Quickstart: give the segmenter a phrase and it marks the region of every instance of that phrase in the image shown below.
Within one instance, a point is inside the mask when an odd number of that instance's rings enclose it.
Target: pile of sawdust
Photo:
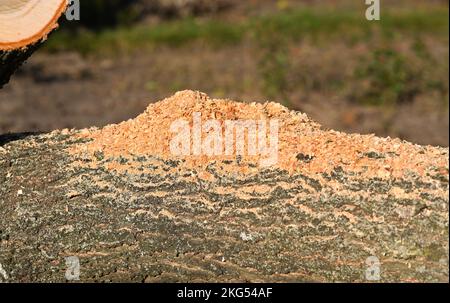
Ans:
[[[171,130],[171,124],[178,119],[186,119],[192,126],[194,113],[201,113],[202,120],[215,119],[222,123],[226,120],[278,120],[278,162],[271,167],[286,170],[290,173],[317,174],[331,171],[338,167],[350,171],[381,178],[398,177],[408,174],[424,175],[429,169],[442,170],[442,174],[448,174],[448,150],[442,148],[418,146],[398,139],[380,138],[373,135],[346,134],[330,130],[322,130],[319,124],[312,121],[304,114],[289,110],[278,103],[248,103],[211,99],[203,93],[191,91],[182,91],[167,99],[150,105],[145,112],[134,119],[99,129],[94,128],[81,131],[76,136],[93,139],[88,143],[82,144],[73,149],[73,153],[83,153],[94,158],[94,154],[101,152],[105,157],[130,157],[142,155],[152,155],[167,159],[184,159],[184,165],[197,168],[205,168],[209,163],[227,160],[236,160],[236,156],[210,156],[202,155],[174,156],[170,149],[170,143],[175,135]],[[234,161],[230,169],[246,172],[262,169],[259,165],[260,155],[243,155],[238,161]],[[130,162],[126,165],[134,165]]]

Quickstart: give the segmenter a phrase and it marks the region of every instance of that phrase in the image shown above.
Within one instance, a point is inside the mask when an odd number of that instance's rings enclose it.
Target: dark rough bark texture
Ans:
[[[160,282],[237,281],[286,281],[295,282],[320,281],[366,281],[366,258],[376,256],[380,261],[381,281],[448,281],[448,196],[436,195],[437,191],[448,192],[448,176],[436,173],[425,180],[415,176],[399,180],[364,179],[338,168],[324,178],[343,187],[342,191],[333,190],[326,182],[299,174],[291,176],[280,170],[265,170],[256,175],[247,177],[218,174],[213,163],[207,170],[216,177],[214,182],[205,181],[194,171],[181,170],[177,173],[159,173],[179,164],[175,161],[165,161],[149,156],[136,157],[143,173],[110,171],[104,167],[107,163],[126,159],[104,159],[98,154],[100,165],[95,169],[84,168],[74,161],[92,161],[69,155],[66,148],[76,143],[74,137],[55,132],[51,134],[0,136],[0,281],[13,282],[64,282],[66,269],[65,257],[77,256],[81,264],[80,282],[105,281]],[[396,198],[389,193],[394,187],[405,191],[419,190],[421,194],[418,200]],[[262,190],[255,191],[254,186],[261,186]],[[448,158],[448,150],[441,155]]]
[[[35,50],[39,47],[40,43],[35,44],[27,47],[23,49],[20,49],[8,51],[4,51],[0,50],[0,89],[6,84],[8,83],[11,77],[14,73],[32,54]]]

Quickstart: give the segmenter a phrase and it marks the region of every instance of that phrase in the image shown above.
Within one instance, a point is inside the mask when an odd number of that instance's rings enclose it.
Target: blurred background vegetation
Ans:
[[[449,93],[448,87],[449,45],[448,0],[382,0],[381,21],[366,21],[364,1],[342,0],[81,0],[81,21],[63,22],[60,30],[53,34],[42,49],[23,68],[8,88],[0,92],[0,132],[17,131],[49,130],[53,128],[99,126],[133,117],[144,110],[148,103],[168,96],[181,89],[197,89],[219,98],[224,97],[248,101],[276,100],[291,108],[305,112],[325,127],[350,132],[374,133],[378,135],[397,137],[418,143],[449,146],[448,115]]]

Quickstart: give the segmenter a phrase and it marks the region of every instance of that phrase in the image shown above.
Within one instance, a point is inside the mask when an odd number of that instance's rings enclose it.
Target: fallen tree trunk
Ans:
[[[36,135],[9,135],[0,137],[0,269],[0,280],[16,282],[43,281],[61,282],[67,279],[66,257],[76,257],[80,263],[80,281],[187,282],[251,281],[328,282],[336,281],[359,282],[377,280],[377,271],[381,282],[448,281],[448,149],[416,146],[396,140],[384,139],[387,148],[395,148],[397,153],[361,149],[354,162],[333,166],[329,172],[310,173],[321,155],[313,157],[302,153],[297,156],[298,170],[292,173],[279,168],[253,168],[252,173],[242,173],[224,168],[244,170],[253,167],[238,157],[232,161],[211,160],[205,169],[188,168],[181,159],[168,159],[152,154],[109,156],[105,149],[91,155],[87,152],[95,140],[85,134],[92,131],[65,131]],[[379,174],[378,164],[406,157],[411,160],[403,165],[412,168],[400,176]],[[346,150],[345,139],[349,138],[357,144],[358,138],[342,134],[341,141],[327,142],[337,152]],[[101,130],[110,137],[125,135],[114,131],[120,128],[131,129],[127,123]],[[309,134],[320,145],[321,135],[327,132],[318,130]],[[363,172],[353,169],[359,163],[370,163],[369,169]],[[173,101],[174,106],[185,106],[179,98],[190,98],[190,92]],[[429,161],[422,172],[413,170],[424,161]],[[370,137],[375,143],[383,139]],[[330,161],[336,155],[328,154]],[[148,119],[144,116],[135,121]],[[416,153],[408,152],[411,147]]]
[[[20,66],[39,46],[47,37],[50,32],[57,27],[57,21],[63,13],[66,7],[67,1],[63,0],[2,0],[0,4],[0,88],[8,82],[11,76]]]

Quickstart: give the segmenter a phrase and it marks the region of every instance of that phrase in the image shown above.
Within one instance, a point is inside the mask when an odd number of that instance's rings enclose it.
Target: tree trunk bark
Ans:
[[[40,43],[35,43],[35,44],[25,49],[8,51],[0,51],[0,88],[1,88],[8,83],[11,77],[14,73],[31,55],[35,50],[39,47]]]
[[[113,170],[111,166],[126,163],[125,159],[105,158],[98,153],[96,167],[85,166],[93,160],[68,153],[69,147],[86,144],[70,131],[37,135],[25,134],[0,136],[0,282],[62,282],[77,278],[77,264],[79,260],[79,281],[184,282],[230,282],[234,281],[269,282],[331,282],[336,281],[359,282],[375,281],[388,282],[448,282],[448,167],[432,168],[425,178],[414,175],[402,178],[362,178],[338,167],[330,174],[313,177],[300,174],[291,175],[284,171],[268,169],[247,177],[220,173],[215,165],[208,166],[208,173],[214,176],[213,180],[202,179],[201,172],[179,168],[176,162],[163,160],[149,155],[136,157],[140,167],[129,171]],[[438,149],[443,159],[448,158],[448,149]],[[368,153],[376,162],[377,157]]]
[[[0,4],[0,88],[7,84],[12,75],[46,39],[50,32],[56,28],[58,20],[65,10],[67,2],[66,0],[3,0]]]

